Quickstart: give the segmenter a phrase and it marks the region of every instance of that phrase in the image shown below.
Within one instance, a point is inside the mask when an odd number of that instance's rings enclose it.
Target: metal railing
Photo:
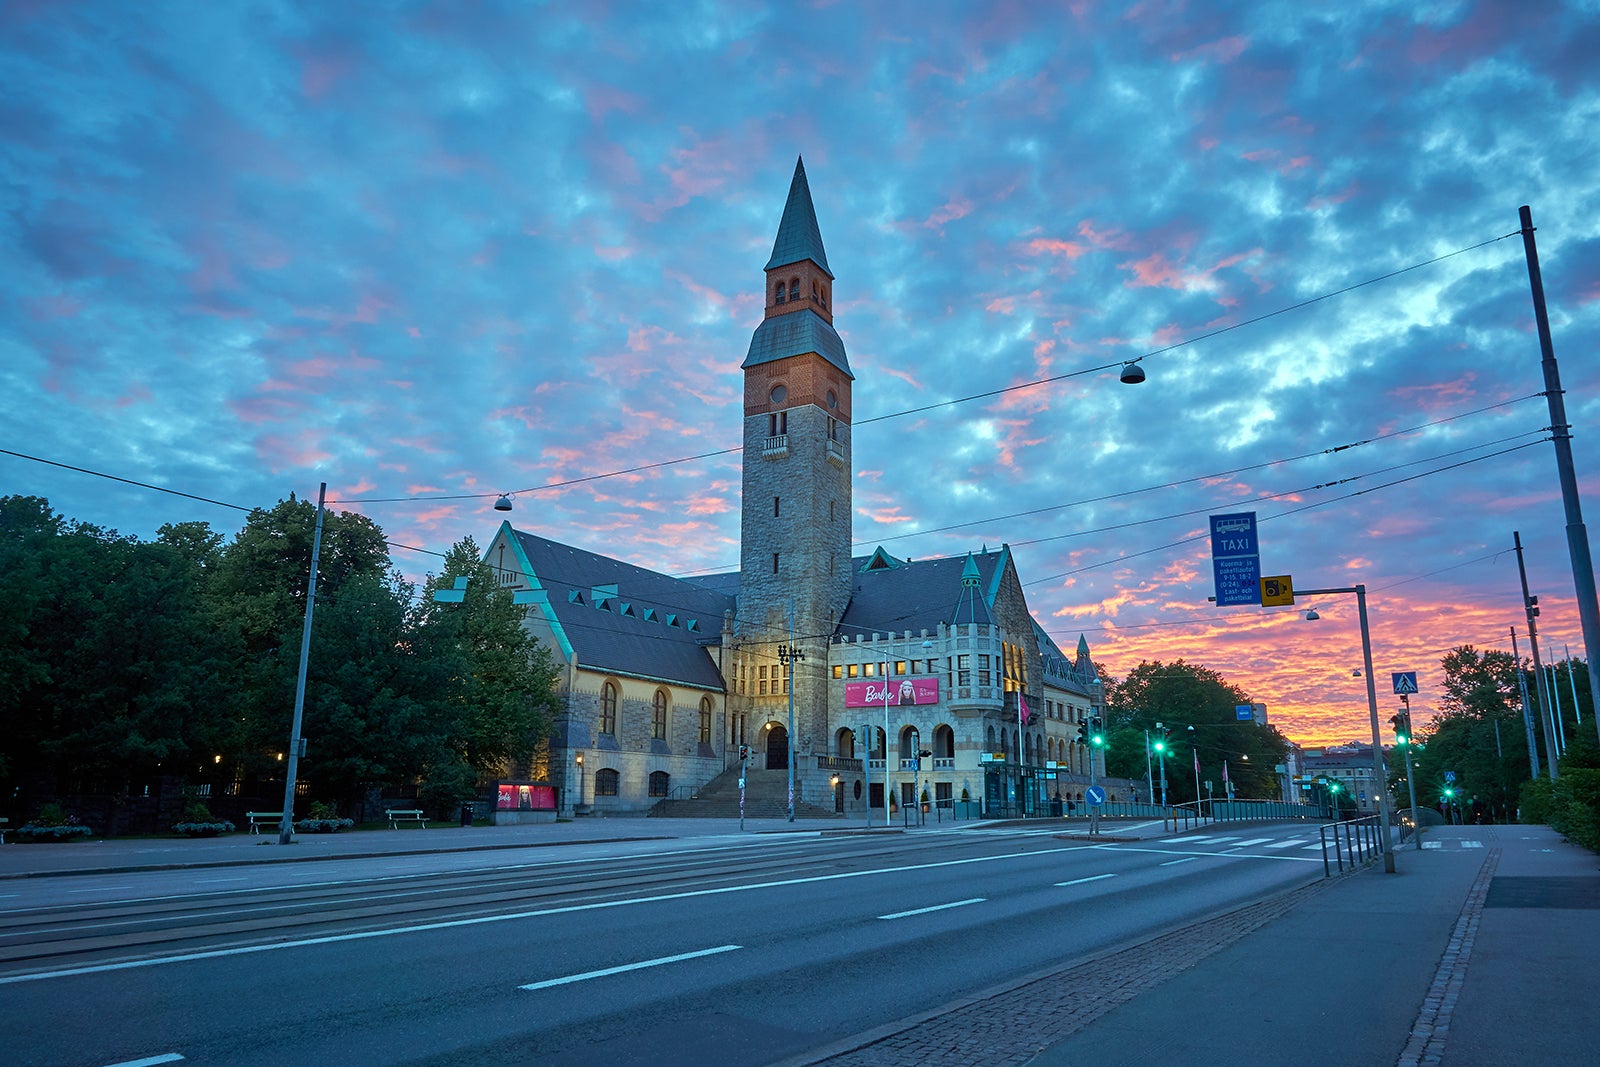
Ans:
[[[1375,859],[1384,853],[1380,816],[1373,816],[1326,824],[1319,828],[1325,869],[1325,877],[1332,875],[1335,865],[1342,874],[1348,865],[1353,870]],[[1331,844],[1334,859],[1328,858]]]

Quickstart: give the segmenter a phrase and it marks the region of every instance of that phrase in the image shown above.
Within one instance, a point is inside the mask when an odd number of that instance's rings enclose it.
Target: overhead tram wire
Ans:
[[[1258,519],[1258,524],[1287,517],[1366,494],[1511,453],[1549,441],[1548,436],[1488,454],[1352,492],[1294,508]],[[1113,565],[1187,544],[1208,540],[1210,531],[1116,557],[1022,583],[1026,586],[1038,585]]]
[[[1535,433],[1546,433],[1545,428],[1521,433],[1443,453],[1321,483],[1289,490],[1264,493],[1230,502],[1226,505],[1209,505],[1181,512],[1128,521],[1123,523],[1020,541],[1011,542],[1012,547],[1021,547],[1092,534],[1112,532],[1152,523],[1210,513],[1220,506],[1240,506],[1285,498],[1327,489],[1424,463],[1428,463],[1514,440]]]
[[[1113,369],[1165,354],[1308,307],[1490,245],[1509,238],[1522,236],[1520,229],[1396,269],[1241,321],[1180,340],[1129,359],[1120,359],[1104,364],[854,421],[852,425],[857,427],[1035,388]],[[354,498],[327,501],[331,503],[394,503],[483,499],[537,493],[640,472],[743,452],[741,445],[718,450],[550,483],[504,493],[500,492],[379,498]]]
[[[1039,515],[1068,508],[1103,502],[1220,478],[1333,454],[1409,434],[1481,413],[1542,397],[1543,393],[1534,393],[1521,397],[1357,441],[1205,475],[1187,477],[1169,482],[1082,499],[1061,504],[939,527],[882,537],[870,542],[858,542],[856,547],[951,531]]]
[[[77,466],[7,449],[0,448],[0,453],[22,459],[169,495],[243,512],[248,514],[268,510],[258,506],[252,507],[214,499],[83,467]],[[384,543],[390,547],[445,558],[444,553],[405,544],[385,539]]]

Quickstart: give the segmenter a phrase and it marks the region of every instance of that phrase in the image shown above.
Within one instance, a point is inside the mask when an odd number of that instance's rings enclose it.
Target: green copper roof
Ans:
[[[853,380],[842,340],[836,331],[811,308],[765,319],[754,332],[748,353],[741,367],[746,368],[809,352],[817,353]]]
[[[803,164],[803,157],[797,163],[771,257],[765,270],[797,263],[808,259],[816,263],[830,278],[834,278],[826,258]]]

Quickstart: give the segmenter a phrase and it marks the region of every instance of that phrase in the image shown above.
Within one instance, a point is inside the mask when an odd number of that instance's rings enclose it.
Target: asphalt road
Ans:
[[[1323,877],[1315,829],[1293,824],[1160,841],[1090,844],[1033,828],[865,837],[797,835],[593,844],[527,852],[438,854],[276,866],[32,879],[8,883],[0,919],[0,1018],[6,1019],[5,1061],[19,1067],[174,1062],[248,1064],[622,1063],[769,1064],[1026,975],[1064,967],[1081,958]]]

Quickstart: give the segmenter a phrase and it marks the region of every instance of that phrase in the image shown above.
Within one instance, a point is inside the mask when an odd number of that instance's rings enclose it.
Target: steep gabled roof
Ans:
[[[530,570],[573,653],[581,668],[714,690],[724,689],[723,679],[707,646],[719,642],[724,614],[734,608],[733,596],[704,584],[689,582],[512,528],[516,543]]]
[[[1001,565],[1001,553],[989,553],[908,561],[897,560],[880,549],[854,560],[852,598],[839,624],[838,634],[852,638],[861,634],[935,631],[939,625],[955,623],[962,604],[963,576],[970,563],[979,576],[978,599],[986,612],[991,605],[984,588],[993,584],[995,569]],[[970,621],[964,613],[960,621]]]
[[[808,259],[815,263],[832,279],[833,275],[827,261],[803,164],[803,157],[797,163],[771,256],[765,270],[797,263]]]

